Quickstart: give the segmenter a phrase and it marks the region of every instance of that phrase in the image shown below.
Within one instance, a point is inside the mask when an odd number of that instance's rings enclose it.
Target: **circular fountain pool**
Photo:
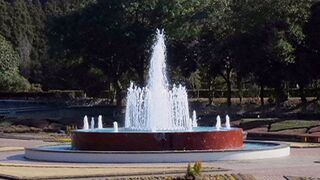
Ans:
[[[25,151],[25,157],[32,160],[64,162],[77,162],[100,163],[159,163],[201,161],[231,160],[241,160],[260,159],[275,158],[287,156],[290,154],[290,148],[287,144],[275,142],[246,141],[241,149],[217,150],[181,150],[159,151],[96,151],[74,150],[70,144],[64,145],[45,146],[34,148],[27,148]]]

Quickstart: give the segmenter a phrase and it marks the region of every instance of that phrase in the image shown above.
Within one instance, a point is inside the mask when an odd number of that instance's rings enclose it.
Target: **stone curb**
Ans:
[[[24,147],[0,147],[0,153],[3,152],[20,151],[23,151],[24,149]]]
[[[0,174],[0,178],[15,179],[30,179],[34,180],[43,179],[56,179],[77,178],[88,178],[109,177],[113,178],[118,177],[124,177],[128,178],[130,177],[151,176],[159,176],[164,175],[168,176],[173,175],[184,175],[186,171],[186,167],[178,167],[174,169],[176,170],[164,170],[160,172],[159,171],[153,172],[148,171],[144,172],[128,173],[122,173],[116,174],[118,173],[114,173],[98,174],[100,173],[89,175],[80,175],[82,174],[76,175],[64,175],[58,176],[60,175],[48,176],[36,177],[20,175],[20,176],[9,175],[5,174]],[[213,173],[217,173],[226,172],[230,170],[224,169],[219,169],[221,168],[215,169],[210,168],[206,168],[201,172],[210,174]],[[73,168],[71,167],[55,167],[58,168]],[[34,166],[30,166],[22,165],[25,167],[30,167],[32,168]],[[17,171],[19,171],[19,165],[17,165]],[[109,167],[103,167],[103,169],[107,169]],[[129,172],[132,167],[127,169]],[[157,170],[157,167],[152,168]],[[35,168],[41,168],[37,166],[36,166]],[[44,168],[49,168],[47,167],[41,167]],[[98,168],[96,167],[90,167],[93,168]],[[53,167],[48,167],[51,168],[55,168]],[[89,168],[87,167],[82,167],[85,168]],[[78,167],[73,167],[76,168]]]

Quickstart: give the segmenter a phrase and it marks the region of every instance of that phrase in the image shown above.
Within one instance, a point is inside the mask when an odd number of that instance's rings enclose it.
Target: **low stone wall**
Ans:
[[[284,141],[297,142],[307,142],[316,143],[320,143],[320,134],[285,134],[268,132],[268,133],[249,132],[247,135],[248,140],[249,139],[262,140],[275,140],[279,141],[280,140]]]

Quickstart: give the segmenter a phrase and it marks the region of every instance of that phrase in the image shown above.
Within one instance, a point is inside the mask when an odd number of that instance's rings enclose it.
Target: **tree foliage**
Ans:
[[[18,63],[18,56],[17,54],[10,43],[4,37],[0,35],[0,90],[19,91],[25,91],[30,89],[30,85],[28,81],[23,77],[19,74]]]
[[[127,86],[130,79],[141,85],[146,81],[146,71],[156,28],[164,29],[167,36],[166,42],[168,49],[167,53],[169,69],[168,73],[175,82],[185,82],[188,87],[206,88],[213,92],[218,79],[223,79],[225,83],[222,87],[227,90],[228,104],[231,105],[232,89],[237,87],[239,96],[241,100],[244,81],[260,86],[260,98],[263,105],[264,88],[275,88],[277,101],[282,103],[286,98],[286,88],[298,84],[303,96],[303,89],[309,86],[320,78],[317,69],[319,65],[319,3],[309,0],[267,0],[263,1],[251,0],[135,0],[131,1],[123,0],[15,0],[0,0],[0,32],[8,41],[12,42],[13,49],[17,52],[17,62],[22,74],[32,82],[41,83],[45,89],[83,89],[92,94],[98,94],[100,90],[110,87],[117,95],[117,99],[121,99],[121,93]]]

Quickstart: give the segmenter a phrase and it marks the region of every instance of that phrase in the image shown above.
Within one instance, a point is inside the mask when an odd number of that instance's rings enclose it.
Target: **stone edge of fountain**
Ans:
[[[156,151],[98,151],[82,150],[78,150],[72,149],[68,150],[60,149],[62,150],[52,149],[43,149],[47,147],[61,146],[65,146],[70,145],[71,147],[71,144],[62,143],[60,144],[50,145],[46,145],[35,147],[29,148],[25,148],[25,150],[44,151],[50,152],[54,151],[70,153],[83,153],[87,152],[94,153],[120,153],[118,154],[125,153],[153,153],[164,153],[168,152],[175,153],[180,153],[195,152],[193,153],[202,152],[232,152],[237,151],[235,152],[242,151],[260,151],[272,149],[279,149],[287,147],[290,147],[290,145],[286,143],[282,142],[272,141],[268,141],[250,140],[246,140],[245,139],[244,144],[249,143],[268,144],[273,145],[275,146],[265,146],[264,148],[254,149],[222,149],[202,150],[176,150]]]
[[[274,144],[275,146],[266,147],[257,149],[241,149],[233,150],[235,149],[223,150],[198,150],[176,151],[178,150],[170,151],[90,151],[68,150],[47,149],[49,147],[58,146],[60,145],[43,146],[32,148],[25,148],[25,157],[26,159],[42,161],[63,162],[77,162],[100,163],[147,163],[145,162],[153,163],[186,162],[202,160],[206,162],[210,161],[225,160],[248,160],[263,159],[283,157],[290,155],[290,146],[284,142],[265,141],[247,140],[246,143],[253,143]]]

